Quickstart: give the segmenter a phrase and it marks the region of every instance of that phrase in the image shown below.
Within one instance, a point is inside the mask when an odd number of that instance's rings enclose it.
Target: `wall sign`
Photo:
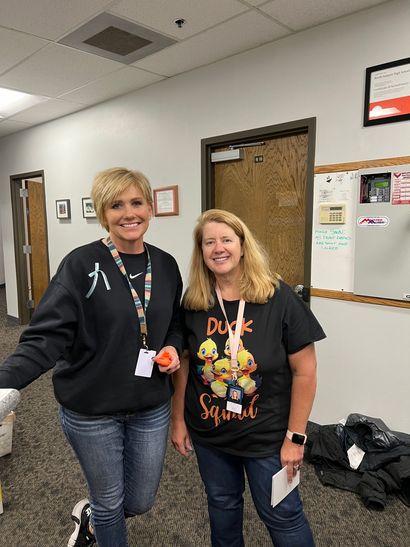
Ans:
[[[395,61],[370,67],[366,69],[364,113],[364,126],[368,126],[387,123],[402,121],[410,119],[410,58],[407,58]]]

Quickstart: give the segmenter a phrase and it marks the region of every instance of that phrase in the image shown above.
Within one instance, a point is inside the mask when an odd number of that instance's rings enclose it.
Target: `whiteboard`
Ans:
[[[312,253],[311,286],[316,288],[340,291],[353,292],[354,264],[354,234],[357,202],[358,180],[358,170],[353,171],[335,172],[314,175],[314,196],[312,242]],[[325,202],[346,204],[346,216],[345,223],[335,225],[319,223],[319,205]]]

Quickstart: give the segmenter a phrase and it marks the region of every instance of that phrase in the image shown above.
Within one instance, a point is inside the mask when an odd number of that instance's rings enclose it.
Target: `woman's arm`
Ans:
[[[316,388],[316,357],[314,344],[312,343],[296,353],[289,355],[288,358],[292,373],[291,403],[288,424],[288,428],[290,431],[304,434],[315,396]],[[298,445],[285,437],[281,450],[281,462],[283,466],[287,465],[288,479],[290,482],[296,471],[294,467],[302,464],[303,460],[304,446]]]
[[[184,351],[181,360],[180,367],[172,376],[175,391],[172,399],[171,422],[171,440],[176,450],[183,456],[188,457],[192,451],[192,446],[189,434],[186,425],[184,417],[185,399],[185,393],[188,379],[189,363],[189,358],[188,351]]]
[[[175,279],[176,287],[172,311],[172,315],[165,338],[164,345],[165,347],[170,346],[174,347],[179,355],[182,353],[183,347],[182,318],[181,302],[182,290],[182,279],[178,270],[177,270]]]
[[[20,390],[49,370],[54,367],[56,362],[73,343],[77,325],[78,310],[76,303],[66,288],[56,281],[52,280],[35,311],[29,325],[23,332],[14,353],[8,357],[0,367],[0,388],[14,388]]]

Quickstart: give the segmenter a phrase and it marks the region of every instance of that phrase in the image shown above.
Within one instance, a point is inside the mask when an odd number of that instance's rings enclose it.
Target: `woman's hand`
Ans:
[[[154,359],[154,362],[161,359],[165,354],[169,354],[165,356],[167,357],[169,356],[170,361],[168,365],[164,365],[159,362],[157,363],[160,372],[168,374],[171,374],[180,368],[180,362],[178,354],[176,350],[173,346],[164,346],[159,352]]]
[[[178,420],[171,419],[171,441],[175,449],[182,455],[186,457],[190,456],[192,452],[192,445],[191,441],[186,424],[184,419],[176,419]]]
[[[303,464],[304,446],[295,444],[286,437],[285,438],[281,447],[280,456],[282,467],[287,466],[287,475],[289,484],[295,476],[297,472]]]

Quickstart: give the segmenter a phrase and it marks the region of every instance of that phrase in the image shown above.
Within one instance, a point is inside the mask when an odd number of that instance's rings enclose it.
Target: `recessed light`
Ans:
[[[7,118],[40,102],[47,100],[47,98],[10,89],[4,88],[0,88],[0,118]]]

